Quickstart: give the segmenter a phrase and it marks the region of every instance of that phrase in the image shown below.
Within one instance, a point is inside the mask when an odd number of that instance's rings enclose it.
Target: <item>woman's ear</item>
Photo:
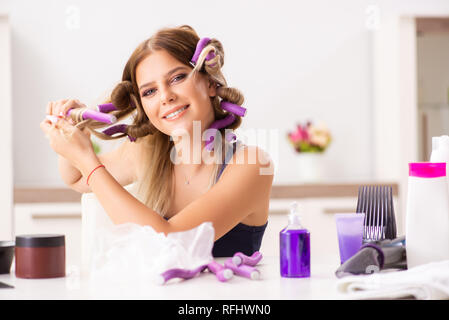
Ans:
[[[213,98],[214,97],[217,95],[217,86],[216,82],[210,79],[208,82],[208,93],[209,97]]]

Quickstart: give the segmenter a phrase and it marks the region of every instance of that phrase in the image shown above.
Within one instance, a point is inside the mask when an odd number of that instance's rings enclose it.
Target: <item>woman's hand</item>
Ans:
[[[48,103],[46,109],[46,113],[47,115],[67,117],[67,114],[70,109],[83,108],[87,108],[87,106],[79,101],[80,100],[72,99],[64,99],[62,100],[50,102]],[[70,118],[69,123],[70,121],[73,125],[73,122]]]
[[[65,158],[69,161],[84,175],[92,170],[92,166],[99,161],[94,151],[89,134],[79,129],[61,116],[59,116],[57,122],[53,124],[50,120],[46,119],[41,122],[40,126],[46,136],[50,141],[50,145],[53,150],[61,156]],[[54,109],[52,111],[60,112],[64,109]]]

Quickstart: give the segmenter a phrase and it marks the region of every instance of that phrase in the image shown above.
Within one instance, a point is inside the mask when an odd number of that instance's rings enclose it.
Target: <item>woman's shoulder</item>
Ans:
[[[255,166],[261,168],[272,168],[274,174],[274,164],[272,159],[270,155],[267,151],[260,147],[255,145],[249,145],[242,143],[236,143],[236,149],[231,163],[238,164],[246,166]]]
[[[258,146],[248,145],[241,143],[236,143],[236,148],[231,158],[227,162],[226,167],[223,171],[222,176],[219,180],[227,181],[227,183],[235,183],[235,179],[239,180],[244,179],[260,185],[260,186],[265,185],[270,188],[274,177],[274,164],[268,152]]]

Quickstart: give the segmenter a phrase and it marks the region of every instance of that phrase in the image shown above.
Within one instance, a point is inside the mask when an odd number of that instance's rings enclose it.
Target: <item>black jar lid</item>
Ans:
[[[60,234],[30,234],[26,235],[22,235],[16,236],[16,242],[15,240],[16,247],[56,247],[65,245],[65,236]]]

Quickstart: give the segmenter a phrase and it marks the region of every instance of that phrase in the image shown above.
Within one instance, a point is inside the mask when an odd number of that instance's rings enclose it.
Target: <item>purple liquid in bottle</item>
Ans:
[[[280,272],[282,277],[310,277],[310,232],[301,226],[299,216],[297,212],[297,204],[293,203],[291,212],[289,216],[289,225],[280,232]]]
[[[339,237],[339,244],[340,252],[341,264],[342,264],[349,259],[359,251],[362,245],[362,237],[361,235],[353,234],[341,234]]]

